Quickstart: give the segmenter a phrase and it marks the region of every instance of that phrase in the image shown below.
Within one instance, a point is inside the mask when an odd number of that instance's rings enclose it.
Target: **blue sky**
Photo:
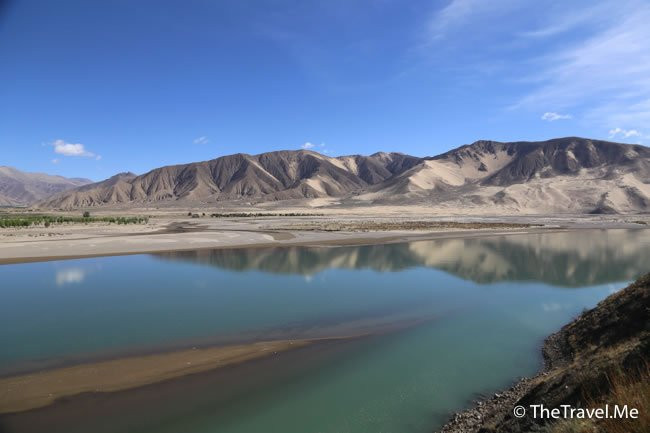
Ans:
[[[325,1],[241,0],[131,1],[89,2],[84,0],[0,1],[0,145],[3,157],[0,163],[26,170],[102,179],[122,171],[141,173],[162,165],[203,160],[238,152],[254,153],[307,146],[330,155],[398,151],[418,155],[433,155],[479,139],[536,140],[573,135],[648,145],[650,137],[650,3],[642,0],[592,1],[452,0],[404,1],[392,0],[331,0]]]

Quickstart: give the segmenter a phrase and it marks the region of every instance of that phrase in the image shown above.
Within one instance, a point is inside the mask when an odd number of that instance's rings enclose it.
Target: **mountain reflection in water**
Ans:
[[[312,275],[330,268],[363,269],[391,272],[417,267],[435,268],[477,283],[493,283],[503,281],[537,281],[557,286],[578,287],[630,280],[644,272],[650,261],[650,231],[642,229],[623,229],[619,230],[584,230],[522,235],[503,235],[478,238],[444,239],[403,243],[361,246],[319,247],[288,246],[270,248],[201,250],[160,253],[153,256],[163,259],[189,261],[235,271],[259,271],[284,274]]]

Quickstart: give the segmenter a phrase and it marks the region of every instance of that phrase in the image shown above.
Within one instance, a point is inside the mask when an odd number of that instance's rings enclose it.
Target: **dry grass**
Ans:
[[[549,425],[540,432],[545,433],[600,433],[595,424],[595,422],[589,419],[585,420],[573,419],[568,419],[566,420],[561,420]]]
[[[609,379],[611,390],[609,395],[605,399],[601,399],[600,404],[607,403],[611,405],[627,405],[629,409],[634,408],[638,409],[639,415],[637,419],[627,418],[629,419],[604,419],[599,421],[598,425],[601,430],[608,433],[646,433],[650,432],[650,366],[646,364],[644,370],[636,374],[627,374],[620,372],[610,376]],[[591,406],[597,406],[599,403],[592,403]]]
[[[541,432],[546,433],[650,433],[650,366],[646,365],[644,370],[635,374],[627,374],[621,371],[609,376],[610,391],[606,396],[597,398],[590,397],[586,398],[587,406],[593,408],[601,408],[608,403],[610,407],[610,416],[613,410],[613,405],[623,406],[627,404],[628,410],[634,408],[638,410],[638,419],[631,418],[623,419],[619,418],[593,419],[570,419],[558,421],[548,425]]]

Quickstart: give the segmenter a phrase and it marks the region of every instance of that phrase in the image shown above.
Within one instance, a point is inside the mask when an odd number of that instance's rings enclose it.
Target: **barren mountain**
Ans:
[[[505,143],[489,141],[480,141],[425,160],[417,166],[370,188],[355,199],[379,204],[405,202],[435,205],[452,211],[460,209],[481,209],[498,213],[580,213],[647,212],[650,208],[650,147],[570,137],[540,142],[519,142]]]
[[[378,153],[368,156],[329,157],[312,151],[279,151],[257,155],[237,154],[197,163],[163,167],[139,176],[124,174],[105,181],[60,193],[40,203],[44,207],[68,208],[120,204],[140,204],[165,201],[198,204],[240,200],[250,203],[335,197],[345,205],[374,204],[416,204],[430,206],[452,213],[462,211],[505,213],[573,213],[644,212],[650,210],[650,149],[643,146],[569,137],[540,142],[511,142],[478,141],[434,157],[420,158],[397,153]]]
[[[86,184],[92,183],[92,180],[77,178],[69,178],[39,173],[30,173],[22,172],[11,167],[4,166],[0,166],[0,206],[19,206],[28,205],[57,193]]]
[[[344,196],[352,192],[362,190],[368,186],[385,180],[421,162],[421,159],[397,153],[377,153],[370,156],[347,156],[331,158],[312,151],[301,150],[271,152],[258,155],[236,154],[222,157],[209,161],[158,168],[140,176],[122,174],[105,181],[73,190],[47,199],[41,205],[47,207],[67,208],[122,203],[141,203],[176,200],[199,203],[242,199],[260,201]]]

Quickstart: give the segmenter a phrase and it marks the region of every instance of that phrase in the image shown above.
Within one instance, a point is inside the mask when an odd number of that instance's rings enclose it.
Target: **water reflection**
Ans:
[[[86,270],[79,268],[67,268],[56,271],[55,280],[57,286],[62,286],[67,284],[82,283],[85,278],[86,274]]]
[[[386,245],[331,247],[281,247],[275,248],[204,250],[161,253],[154,256],[164,259],[190,261],[235,271],[248,271],[253,270],[284,274],[297,274],[309,276],[330,268],[369,269],[380,271],[398,271],[415,267],[426,267],[440,269],[465,279],[480,283],[492,283],[502,281],[537,281],[558,286],[579,287],[634,279],[647,270],[650,260],[650,230],[586,230],[528,235],[507,235],[481,238],[445,239]]]
[[[479,393],[491,393],[520,377],[532,374],[540,368],[539,345],[546,336],[647,269],[650,259],[650,230],[584,231],[568,233],[498,236],[476,239],[453,239],[360,247],[239,249],[93,258],[2,266],[0,301],[0,376],[37,371],[55,366],[216,344],[264,340],[367,335],[325,348],[318,343],[309,353],[274,356],[265,364],[252,363],[238,374],[228,369],[209,377],[197,375],[130,392],[82,395],[33,413],[0,418],[0,431],[94,432],[193,433],[245,433],[261,431],[304,432],[429,432]],[[52,290],[55,284],[65,285],[65,290]],[[575,291],[561,288],[589,286]],[[492,283],[488,289],[476,283]]]

